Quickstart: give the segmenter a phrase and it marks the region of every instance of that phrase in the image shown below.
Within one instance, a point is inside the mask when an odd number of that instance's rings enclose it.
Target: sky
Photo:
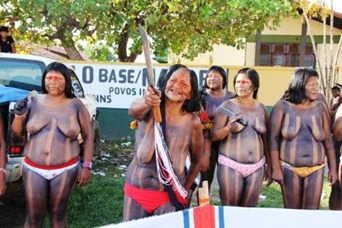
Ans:
[[[340,13],[342,13],[342,0],[336,0],[334,1],[334,5],[335,11],[336,11]]]
[[[341,13],[342,13],[342,0],[333,0],[334,10],[335,11]],[[322,0],[312,0],[312,2],[322,2]],[[332,0],[325,0],[323,1],[327,2],[328,5],[330,5],[330,1]]]
[[[334,10],[340,13],[342,13],[342,0],[333,0],[334,8]],[[328,2],[330,2],[329,0]]]

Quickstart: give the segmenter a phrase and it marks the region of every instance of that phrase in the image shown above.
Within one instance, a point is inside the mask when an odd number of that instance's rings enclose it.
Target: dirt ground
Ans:
[[[0,227],[5,228],[12,228],[23,227],[25,216],[26,211],[23,186],[20,180],[19,182],[8,184],[5,196],[1,197],[0,198]]]

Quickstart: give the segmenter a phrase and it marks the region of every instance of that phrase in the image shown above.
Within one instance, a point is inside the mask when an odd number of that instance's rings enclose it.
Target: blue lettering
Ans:
[[[126,73],[125,75],[126,71],[126,70],[123,69],[119,71],[119,78],[121,78],[121,80],[119,80],[119,83],[125,83],[126,81]]]
[[[199,86],[203,86],[205,83],[205,77],[207,73],[207,70],[200,70],[199,73]]]
[[[112,82],[112,80],[115,84],[117,82],[116,77],[115,71],[114,68],[111,72],[111,74],[109,78],[108,82]]]
[[[100,69],[99,72],[99,82],[106,82],[108,78],[108,75],[107,77],[108,71],[105,69]]]
[[[134,81],[133,78],[134,80],[134,70],[130,69],[132,70],[128,70],[127,82],[130,83],[132,83],[133,85]]]
[[[87,84],[89,84],[93,82],[94,72],[93,68],[90,66],[84,66],[82,70],[82,81]]]
[[[96,95],[96,99],[98,103],[111,103],[112,99],[111,100],[111,95]]]

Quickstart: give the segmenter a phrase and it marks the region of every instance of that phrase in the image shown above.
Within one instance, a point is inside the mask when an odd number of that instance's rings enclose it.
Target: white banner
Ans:
[[[118,64],[101,64],[85,62],[86,63],[65,63],[75,69],[76,73],[80,79],[86,93],[92,94],[96,95],[98,107],[103,108],[117,108],[128,109],[131,103],[137,98],[141,98],[148,84],[148,78],[145,65],[125,64],[124,63]],[[204,79],[208,68],[198,67],[189,67],[196,72],[200,86],[204,84]],[[169,66],[164,65],[154,66],[155,80],[155,84],[156,84],[161,73],[167,70]]]
[[[176,228],[180,227],[189,228],[248,228],[254,227],[271,228],[312,228],[339,227],[342,221],[341,211],[317,210],[308,210],[290,209],[276,208],[244,207],[220,206],[203,206],[199,207],[191,208],[187,210],[164,214],[159,216],[154,216],[116,224],[111,224],[100,227],[103,228],[162,228]],[[213,211],[207,210],[209,207],[214,207]]]

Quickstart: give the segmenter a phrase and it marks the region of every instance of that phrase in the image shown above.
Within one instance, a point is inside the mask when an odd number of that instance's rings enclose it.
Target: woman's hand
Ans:
[[[0,172],[0,196],[4,195],[6,191],[6,175],[4,173]]]
[[[329,169],[328,176],[328,180],[331,186],[332,185],[336,183],[334,182],[336,182],[338,178],[337,179],[337,174],[336,170]]]
[[[186,191],[188,192],[188,194],[186,198],[186,201],[187,203],[186,202],[188,209],[190,206],[193,193],[193,191],[194,190],[190,189]]]
[[[14,107],[14,111],[17,116],[21,116],[25,114],[27,110],[27,105],[28,99],[26,98],[22,99],[24,100],[19,100],[15,103]]]
[[[79,175],[78,176],[77,182],[80,187],[87,185],[90,182],[91,170],[87,168],[82,168],[82,169]]]
[[[161,92],[159,90],[153,89],[151,85],[149,85],[146,90],[144,94],[144,100],[146,104],[150,107],[159,106],[161,102],[160,96],[161,98]]]
[[[282,186],[283,184],[283,173],[281,169],[282,168],[276,168],[278,169],[273,169],[272,174],[272,179],[280,185]]]
[[[270,165],[266,164],[266,170],[264,179],[267,183],[266,184],[267,187],[271,185],[273,181],[272,176],[272,170]]]
[[[210,154],[205,153],[202,155],[201,162],[201,172],[205,172],[208,171],[210,164]]]
[[[229,131],[233,133],[237,133],[239,132],[245,128],[245,126],[242,126],[244,125],[238,123],[237,120],[242,118],[242,116],[240,115],[235,115],[230,117],[229,118],[229,122],[228,120],[227,127],[231,130]]]

